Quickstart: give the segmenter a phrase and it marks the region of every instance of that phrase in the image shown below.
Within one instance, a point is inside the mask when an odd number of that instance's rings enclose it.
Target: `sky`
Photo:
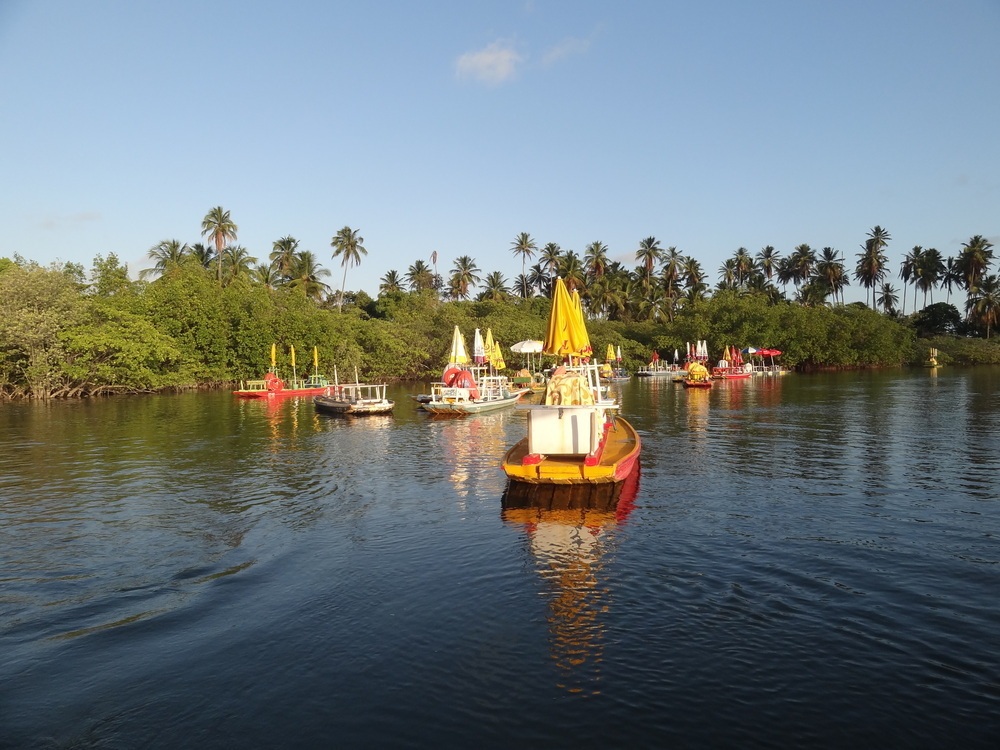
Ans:
[[[523,267],[510,248],[519,232],[581,255],[594,240],[608,245],[610,257],[633,269],[638,245],[646,236],[699,260],[714,285],[721,264],[743,246],[753,254],[770,244],[785,256],[801,243],[838,250],[852,272],[868,232],[877,224],[889,231],[890,280],[899,288],[898,263],[915,244],[955,257],[973,234],[1000,244],[1000,0],[705,0],[620,0],[433,0],[429,2],[254,1],[0,0],[0,256],[84,264],[113,253],[135,273],[151,264],[146,253],[163,240],[201,242],[201,219],[216,205],[227,209],[239,228],[237,242],[263,262],[277,239],[290,235],[332,272],[326,283],[339,290],[345,269],[332,256],[331,239],[344,225],[360,231],[368,255],[347,271],[347,288],[377,295],[380,277],[438,253],[438,271],[446,276],[458,256],[469,255],[485,275],[499,270],[511,285]],[[865,300],[864,290],[853,280],[846,301]]]

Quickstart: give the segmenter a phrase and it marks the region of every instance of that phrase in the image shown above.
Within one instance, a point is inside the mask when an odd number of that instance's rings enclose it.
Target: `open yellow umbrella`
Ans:
[[[454,329],[449,358],[449,363],[460,364],[467,364],[469,361],[464,339],[457,324]]]
[[[543,346],[543,353],[559,357],[574,356],[578,357],[587,356],[582,352],[590,350],[589,337],[582,317],[577,311],[563,280],[557,277],[553,289],[552,305]]]

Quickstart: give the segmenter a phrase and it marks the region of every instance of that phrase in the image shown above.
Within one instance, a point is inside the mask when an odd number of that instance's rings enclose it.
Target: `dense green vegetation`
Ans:
[[[297,372],[308,372],[312,347],[318,348],[322,373],[360,371],[367,378],[383,380],[431,379],[440,374],[456,324],[469,336],[475,328],[489,329],[502,344],[543,337],[549,308],[548,291],[556,275],[581,292],[594,352],[600,356],[609,343],[621,348],[626,367],[633,369],[649,361],[655,349],[666,360],[695,340],[708,340],[713,360],[726,346],[778,348],[784,365],[800,369],[878,367],[924,363],[929,345],[938,348],[941,364],[1000,363],[1000,349],[989,338],[1000,317],[1000,278],[989,273],[993,245],[979,234],[970,239],[956,257],[945,259],[937,249],[914,247],[899,266],[903,295],[887,281],[889,233],[878,225],[868,232],[853,272],[872,303],[843,305],[843,291],[851,276],[840,253],[826,246],[819,255],[803,243],[785,257],[769,245],[753,256],[743,247],[721,265],[717,285],[711,291],[699,262],[647,236],[638,244],[633,271],[609,259],[609,247],[598,241],[587,245],[583,257],[552,242],[540,248],[526,231],[518,234],[509,249],[523,266],[512,291],[499,271],[482,276],[472,256],[457,257],[446,279],[437,270],[437,253],[431,254],[431,266],[419,259],[402,275],[391,269],[382,277],[378,299],[346,290],[347,271],[368,255],[359,230],[344,226],[331,240],[332,256],[343,267],[343,280],[335,294],[323,280],[331,273],[291,235],[276,240],[265,264],[235,243],[239,227],[222,206],[211,208],[201,222],[201,235],[209,244],[163,240],[147,252],[153,265],[133,281],[115,254],[96,258],[89,274],[78,264],[39,265],[21,258],[0,258],[0,397],[44,398],[224,386],[264,375],[273,343],[280,345],[279,371],[291,374],[290,347],[299,351]],[[936,288],[966,292],[965,316],[949,303],[933,303]],[[904,315],[909,284],[913,284],[913,312]],[[924,307],[917,312],[917,292],[923,293]]]
[[[543,336],[549,307],[547,298],[441,301],[433,290],[383,292],[375,301],[363,293],[345,294],[342,311],[338,292],[320,304],[291,284],[272,288],[237,275],[220,288],[217,269],[197,263],[175,263],[154,281],[132,280],[114,255],[97,258],[89,275],[73,264],[43,267],[19,258],[0,260],[0,392],[5,397],[44,398],[220,386],[261,376],[269,363],[271,342],[278,342],[280,371],[290,373],[289,346],[297,348],[299,373],[310,370],[312,346],[318,347],[321,371],[359,372],[372,379],[433,379],[444,365],[453,327],[458,324],[471,344],[473,328],[490,329],[503,345]],[[777,347],[786,366],[802,368],[892,366],[922,363],[930,344],[940,349],[943,363],[1000,362],[1000,349],[990,341],[954,335],[963,321],[954,308],[940,302],[907,319],[883,314],[860,304],[810,307],[746,290],[718,290],[709,298],[693,300],[676,311],[672,321],[589,319],[588,326],[595,352],[603,352],[609,342],[620,347],[629,368],[648,362],[654,349],[667,359],[690,340],[709,340],[713,358],[727,345]],[[920,342],[916,325],[933,338]],[[519,366],[518,355],[509,355],[509,365]]]

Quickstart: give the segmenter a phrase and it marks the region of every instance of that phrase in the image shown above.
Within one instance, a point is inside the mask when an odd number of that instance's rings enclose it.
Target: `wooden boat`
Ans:
[[[386,384],[370,384],[354,383],[335,386],[330,395],[316,396],[313,400],[316,411],[321,413],[337,415],[370,415],[391,413],[394,407],[394,402],[386,398]]]
[[[682,381],[685,388],[712,388],[712,383],[707,368],[702,364],[698,362],[692,362],[688,368],[688,376]]]
[[[231,393],[240,398],[254,398],[258,399],[300,396],[328,395],[331,390],[331,385],[328,379],[319,375],[312,375],[305,379],[294,378],[284,381],[274,371],[269,371],[262,380],[241,381],[240,388]]]
[[[513,494],[525,498],[551,497],[554,492],[567,493],[581,503],[612,496],[619,485],[638,469],[641,439],[630,423],[616,414],[618,403],[601,397],[598,364],[557,368],[550,380],[543,405],[518,405],[528,416],[528,435],[508,450],[500,465],[512,484],[526,485],[515,490]]]
[[[420,408],[434,415],[462,415],[480,413],[510,407],[517,403],[523,395],[531,392],[530,388],[513,389],[507,377],[498,375],[486,375],[487,368],[478,366],[469,367],[451,367],[445,372],[441,382],[432,384],[430,398],[420,404]]]
[[[240,387],[232,393],[239,398],[252,398],[256,399],[301,396],[330,395],[330,381],[318,373],[318,355],[317,348],[313,347],[313,358],[314,374],[304,379],[299,379],[295,373],[295,347],[289,347],[292,372],[292,378],[286,381],[278,375],[276,365],[276,345],[272,343],[270,359],[270,368],[262,380],[241,381]]]

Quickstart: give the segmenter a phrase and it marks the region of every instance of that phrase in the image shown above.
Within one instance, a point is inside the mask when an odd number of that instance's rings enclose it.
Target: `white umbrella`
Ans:
[[[510,347],[510,350],[515,353],[527,354],[534,353],[540,353],[543,349],[544,345],[542,341],[532,340],[524,340],[516,343]]]
[[[529,370],[534,370],[531,354],[542,353],[544,346],[544,342],[537,340],[525,340],[516,343],[509,348],[514,353],[524,354],[528,355],[528,364]]]

